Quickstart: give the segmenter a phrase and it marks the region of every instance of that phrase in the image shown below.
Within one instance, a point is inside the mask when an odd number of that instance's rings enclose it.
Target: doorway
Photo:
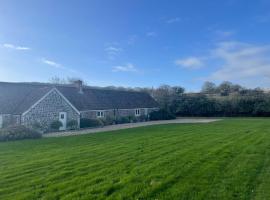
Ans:
[[[62,124],[62,125],[59,130],[66,130],[67,122],[67,113],[65,112],[60,112],[59,115],[59,120]]]

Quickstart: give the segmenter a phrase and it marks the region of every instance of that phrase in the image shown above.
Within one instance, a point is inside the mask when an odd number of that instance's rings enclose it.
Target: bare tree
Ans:
[[[50,83],[55,84],[73,84],[77,82],[78,80],[82,81],[83,85],[87,86],[85,85],[87,85],[86,81],[85,81],[82,79],[78,77],[74,77],[60,78],[56,76],[52,77],[49,81]]]
[[[58,76],[55,76],[49,79],[49,81],[50,83],[55,84],[67,84],[67,83],[66,79],[57,77]]]
[[[202,93],[206,93],[210,94],[215,93],[217,88],[216,84],[212,82],[206,81],[203,85],[201,91]]]

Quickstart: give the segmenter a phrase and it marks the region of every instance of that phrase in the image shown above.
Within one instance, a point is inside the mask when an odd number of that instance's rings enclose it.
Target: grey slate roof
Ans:
[[[146,108],[151,108],[158,107],[158,105],[154,99],[145,93],[129,91],[124,91],[104,89],[99,89],[87,87],[84,87],[83,94],[79,93],[77,87],[69,85],[57,85],[37,83],[10,83],[0,82],[0,114],[21,114],[27,110],[48,92],[55,87],[80,111],[92,110],[119,109]]]

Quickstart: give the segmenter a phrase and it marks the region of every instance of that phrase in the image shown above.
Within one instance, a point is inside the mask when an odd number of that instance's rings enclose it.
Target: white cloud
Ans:
[[[70,73],[75,74],[79,74],[81,73],[76,70],[65,66],[64,66],[61,64],[51,60],[45,59],[47,58],[42,58],[41,61],[43,63],[50,66],[51,67],[56,68],[54,69],[59,69],[64,70]]]
[[[17,46],[12,44],[6,43],[2,45],[4,46],[2,47],[15,50],[30,50],[30,48],[29,47],[21,46]]]
[[[172,18],[167,20],[166,23],[170,24],[179,22],[182,20],[180,18],[176,17],[177,18]]]
[[[184,59],[180,59],[174,62],[178,65],[185,68],[196,69],[206,65],[210,68],[204,68],[206,72],[210,70],[209,75],[205,77],[201,77],[200,80],[219,81],[229,81],[241,84],[247,87],[269,87],[270,83],[270,45],[261,45],[249,43],[240,42],[236,41],[223,41],[215,44],[214,48],[207,51],[210,52],[206,55],[198,57],[189,57]]]
[[[175,61],[175,64],[184,68],[191,69],[197,69],[201,68],[204,64],[201,58],[195,57],[186,57],[188,58],[179,59]]]
[[[218,70],[212,73],[209,78],[213,80],[218,80],[223,81],[225,80],[241,82],[253,84],[252,80],[259,80],[266,79],[270,80],[270,45],[257,45],[251,44],[231,41],[224,42],[218,43],[216,48],[211,51],[211,55],[212,59],[215,59],[222,63]]]
[[[110,46],[104,49],[106,50],[104,51],[116,53],[123,51],[121,50],[123,49],[112,46]]]
[[[153,37],[157,36],[157,33],[155,32],[148,32],[145,34],[149,37]]]
[[[108,58],[113,60],[113,59],[123,51],[124,50],[120,48],[115,46],[109,46],[105,48],[105,52],[108,54]]]
[[[233,36],[235,33],[235,31],[231,30],[223,31],[225,30],[216,30],[215,33],[219,38],[223,39]]]
[[[42,61],[43,63],[53,67],[56,68],[64,68],[61,64],[57,63],[54,61],[43,58]]]
[[[134,34],[135,35],[130,35],[128,38],[127,43],[128,45],[132,45],[135,44],[135,43],[138,38],[138,36]]]
[[[255,17],[255,21],[259,23],[266,23],[270,22],[270,14],[266,14],[262,15],[259,15]]]
[[[137,70],[135,66],[133,64],[129,63],[128,64],[120,66],[114,66],[112,70],[114,72],[136,72]]]

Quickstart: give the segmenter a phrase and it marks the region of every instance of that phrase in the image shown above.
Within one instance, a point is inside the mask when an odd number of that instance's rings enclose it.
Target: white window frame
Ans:
[[[148,112],[148,108],[145,108],[145,114],[147,117],[149,113]]]
[[[135,116],[140,116],[141,114],[140,113],[140,109],[135,109]]]
[[[0,115],[0,128],[3,128],[3,117],[4,116]]]
[[[96,111],[96,117],[99,118],[104,118],[104,111]]]

